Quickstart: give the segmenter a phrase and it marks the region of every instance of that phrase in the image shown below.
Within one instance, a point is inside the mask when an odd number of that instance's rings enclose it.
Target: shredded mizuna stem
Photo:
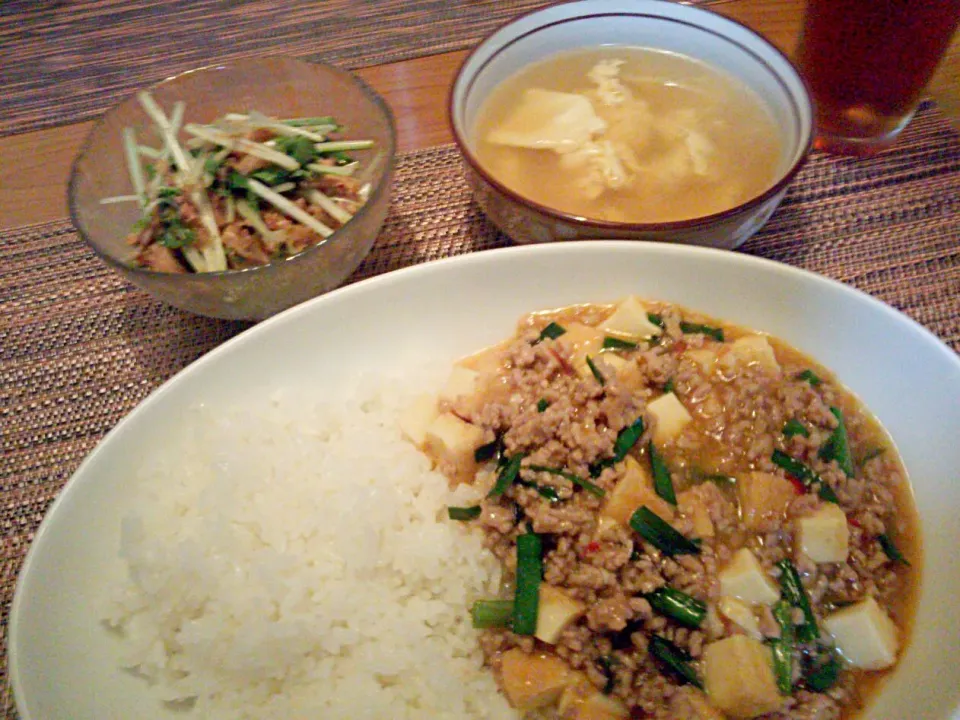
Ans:
[[[356,161],[345,165],[340,166],[336,165],[326,165],[318,163],[312,163],[305,166],[310,170],[319,174],[325,174],[341,176],[352,176],[359,165]]]
[[[279,246],[285,239],[285,234],[270,230],[266,225],[262,217],[258,211],[245,201],[240,200],[236,202],[236,212],[241,216],[260,233],[265,242],[273,249]]]
[[[319,142],[315,144],[315,148],[321,152],[345,151],[354,150],[362,150],[372,148],[373,142],[369,140],[342,140],[338,141]]]
[[[142,209],[147,203],[145,181],[143,171],[138,156],[136,139],[134,129],[126,126],[123,130],[123,142],[126,160],[129,172],[136,196]]]
[[[248,188],[257,195],[271,204],[283,213],[309,227],[325,238],[333,234],[333,230],[296,205],[286,198],[267,187],[255,179],[248,179]]]
[[[196,137],[219,146],[233,148],[265,160],[278,166],[291,171],[299,169],[300,165],[295,159],[284,153],[274,150],[262,143],[258,143],[244,138],[235,138],[219,130],[190,123],[183,128],[186,132]]]
[[[305,197],[320,207],[336,220],[343,224],[349,221],[352,215],[323,193],[316,189],[310,189],[304,193]]]
[[[100,205],[114,204],[128,202],[137,202],[143,207],[143,195],[124,195],[122,196],[116,196],[100,199]]]

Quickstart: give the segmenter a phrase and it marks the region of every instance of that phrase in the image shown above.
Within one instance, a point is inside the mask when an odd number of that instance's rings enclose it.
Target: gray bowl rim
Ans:
[[[144,277],[171,278],[179,274],[141,268],[124,262],[99,248],[90,238],[79,216],[74,190],[79,174],[79,166],[89,152],[94,138],[112,113],[144,90],[148,91],[180,81],[187,77],[207,72],[236,71],[249,64],[279,61],[308,66],[320,66],[354,83],[383,114],[389,129],[390,146],[386,154],[384,171],[380,182],[371,188],[371,195],[352,218],[326,238],[294,255],[263,265],[239,269],[185,274],[190,277],[204,277],[217,278],[270,272],[281,264],[301,262],[324,246],[335,242],[343,229],[349,227],[355,219],[365,216],[382,194],[389,191],[395,168],[398,142],[396,124],[392,110],[380,94],[356,74],[325,62],[308,60],[285,55],[267,55],[211,64],[189,69],[140,88],[124,97],[101,114],[95,121],[72,161],[67,190],[68,206],[71,222],[86,245],[107,264],[121,272]]]
[[[785,86],[780,74],[774,70],[766,60],[735,40],[685,20],[640,11],[590,12],[588,0],[563,0],[547,8],[538,8],[525,12],[502,24],[484,37],[464,58],[456,73],[448,95],[447,110],[448,120],[455,143],[466,162],[484,181],[515,202],[550,218],[581,227],[623,233],[644,233],[705,228],[762,206],[787,188],[808,160],[814,144],[813,102],[809,85],[797,67],[789,57],[764,37],[745,24],[704,7],[684,5],[685,12],[708,14],[751,35],[792,69],[803,92],[802,97],[808,107],[810,120],[801,130],[807,140],[798,147],[799,157],[778,180],[763,192],[733,207],[716,213],[675,221],[652,223],[636,223],[599,220],[568,213],[537,202],[505,186],[483,168],[461,133],[455,120],[457,109],[455,99],[457,88],[466,82],[463,75],[467,66],[484,46],[499,33],[520,20],[546,11],[558,5],[584,5],[584,12],[574,17],[559,19],[534,28],[507,42],[479,67],[477,74],[506,48],[545,28],[596,17],[616,17],[623,16],[656,18],[691,26],[717,36],[734,45],[763,65],[784,89],[796,116],[801,117],[800,109],[793,95]],[[652,0],[675,5],[676,0]]]

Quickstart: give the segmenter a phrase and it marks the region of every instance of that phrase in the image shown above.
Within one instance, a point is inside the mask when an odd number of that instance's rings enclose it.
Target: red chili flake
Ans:
[[[687,348],[687,343],[682,340],[678,340],[672,345],[673,349],[679,354],[684,352]]]
[[[574,374],[575,370],[565,357],[564,357],[555,349],[549,346],[548,351],[551,353],[563,370],[565,374],[570,375]]]
[[[787,478],[793,485],[795,491],[797,495],[803,495],[806,491],[806,487],[803,482],[796,478],[788,474]]]
[[[848,517],[848,523],[853,526],[858,528],[862,528],[862,526],[860,522],[855,518],[850,517],[849,519]]]
[[[584,548],[584,553],[589,554],[597,552],[601,549],[601,544],[597,541],[590,541]]]

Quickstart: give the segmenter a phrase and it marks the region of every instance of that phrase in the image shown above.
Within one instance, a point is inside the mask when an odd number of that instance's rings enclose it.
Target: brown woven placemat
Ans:
[[[1,0],[0,11],[0,136],[93,118],[137,88],[188,69],[249,56],[280,54],[330,62],[349,69],[470,47],[490,31],[520,13],[546,4],[543,0],[307,0],[124,0],[88,0],[84,2],[38,2],[34,0]]]
[[[249,325],[196,317],[165,307],[128,285],[86,250],[67,220],[0,233],[0,620],[0,687],[5,688],[7,614],[18,569],[42,516],[73,470],[99,439],[155,387],[193,360]],[[865,162],[815,155],[790,190],[788,197],[765,229],[745,246],[744,251],[806,268],[855,286],[905,311],[960,352],[960,139],[933,107],[926,104],[896,151]],[[403,156],[399,161],[393,207],[374,249],[350,281],[430,260],[509,244],[487,223],[468,195],[455,148],[446,146]],[[0,717],[14,717],[10,692],[0,688]]]

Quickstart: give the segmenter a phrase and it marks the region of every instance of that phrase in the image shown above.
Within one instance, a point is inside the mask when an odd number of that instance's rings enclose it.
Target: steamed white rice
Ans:
[[[122,633],[128,667],[143,675],[161,702],[186,702],[192,716],[207,718],[327,718],[515,718],[484,667],[467,611],[473,600],[495,594],[499,583],[499,566],[476,535],[446,517],[445,506],[472,504],[469,488],[450,493],[445,479],[398,433],[397,414],[411,398],[402,381],[368,380],[340,398],[311,401],[302,387],[231,408],[195,408],[185,415],[182,438],[162,438],[164,449],[143,462],[143,499],[122,524],[120,552],[130,576],[106,619]]]

